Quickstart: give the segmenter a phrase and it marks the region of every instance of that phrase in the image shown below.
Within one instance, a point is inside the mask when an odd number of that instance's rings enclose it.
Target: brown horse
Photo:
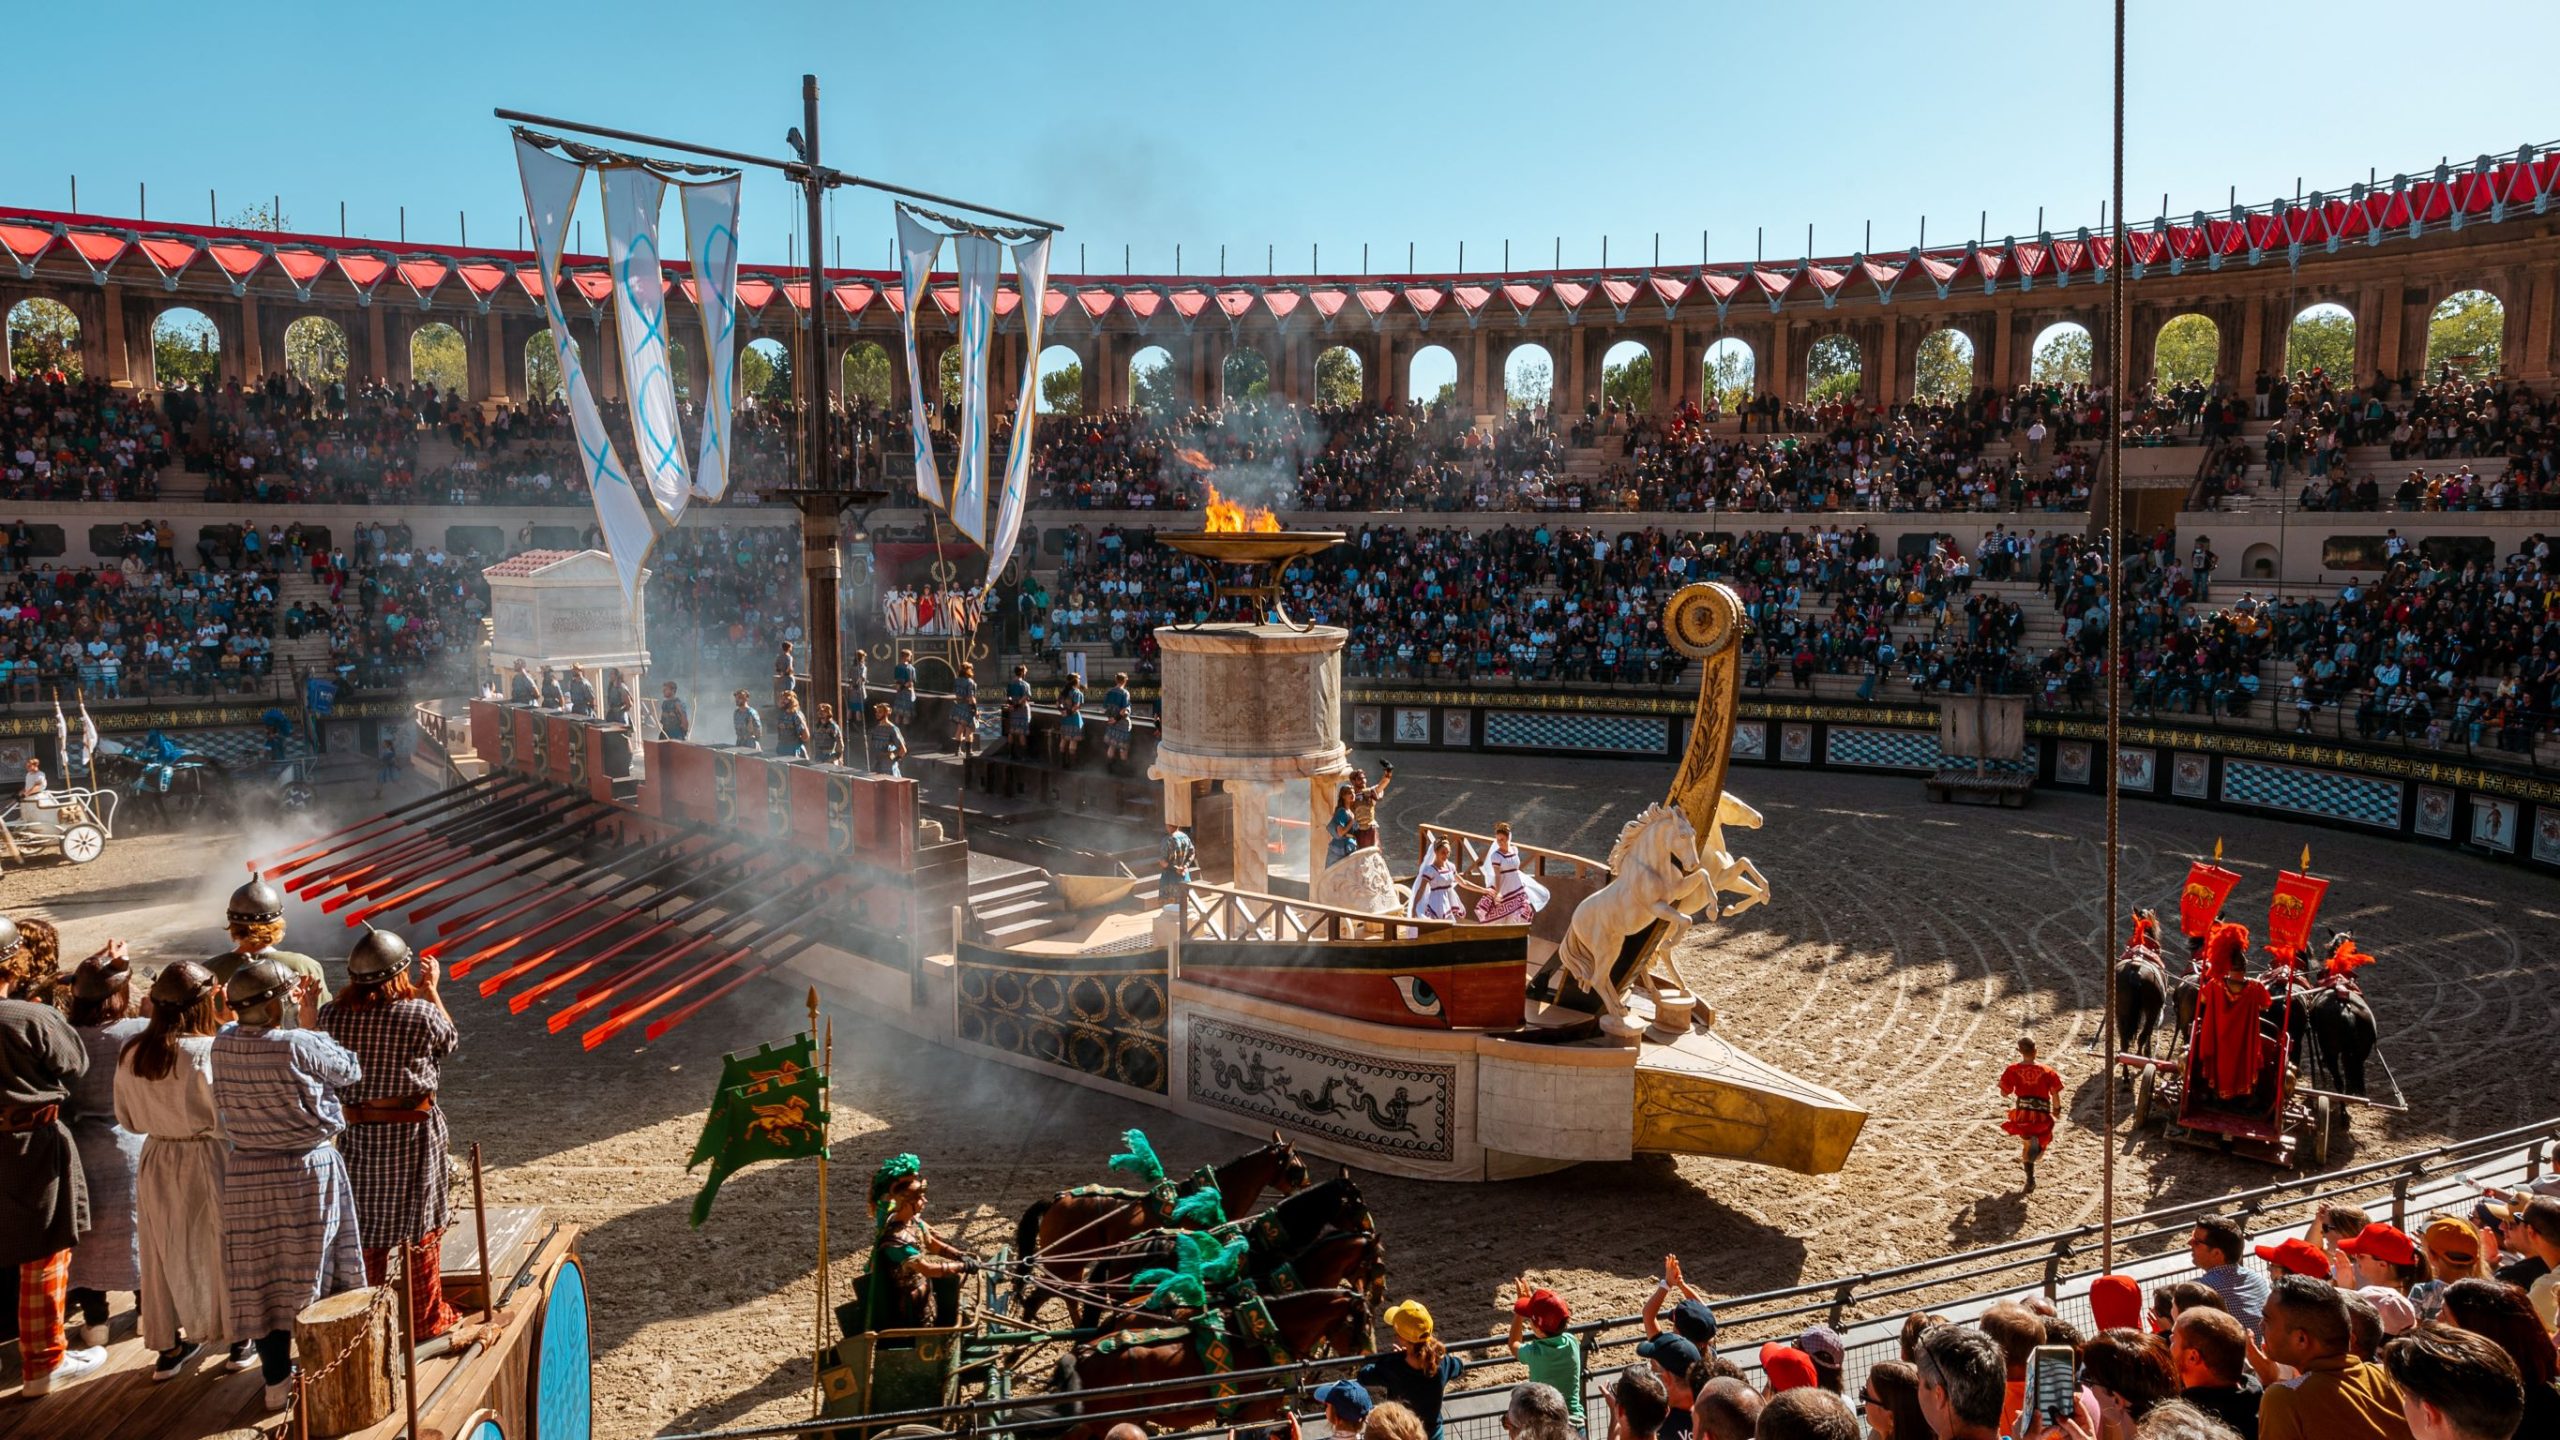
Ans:
[[[1383,1240],[1376,1232],[1356,1229],[1330,1232],[1284,1256],[1255,1250],[1246,1263],[1244,1279],[1262,1293],[1286,1293],[1348,1287],[1366,1295],[1373,1307],[1383,1305],[1386,1262]],[[1174,1266],[1177,1253],[1168,1233],[1160,1246],[1153,1236],[1138,1237],[1127,1253],[1099,1260],[1086,1268],[1077,1323],[1108,1331],[1161,1323],[1161,1317],[1094,1303],[1105,1297],[1132,1296],[1132,1278],[1141,1271]]]
[[[1032,1321],[1050,1297],[1065,1297],[1050,1284],[1080,1271],[1083,1254],[1103,1252],[1156,1225],[1146,1214],[1143,1191],[1096,1185],[1062,1192],[1032,1206],[1017,1224],[1015,1248],[1019,1265],[1013,1287],[1020,1318]],[[1232,1216],[1248,1211],[1267,1187],[1291,1196],[1309,1185],[1309,1170],[1290,1143],[1275,1129],[1271,1143],[1217,1167],[1213,1173],[1225,1213]],[[1182,1181],[1180,1193],[1188,1194],[1200,1188],[1196,1177]]]
[[[1210,1375],[1199,1349],[1187,1336],[1158,1343],[1121,1346],[1083,1343],[1057,1362],[1051,1391],[1062,1398],[1061,1414],[1071,1420],[1083,1414],[1085,1405],[1073,1392]],[[1288,1360],[1363,1354],[1370,1346],[1368,1303],[1352,1290],[1311,1290],[1269,1298],[1265,1304]],[[1282,1418],[1286,1408],[1285,1396],[1233,1403],[1232,1414],[1222,1415],[1212,1385],[1174,1387],[1119,1399],[1106,1398],[1090,1402],[1098,1410],[1195,1402],[1188,1408],[1153,1413],[1145,1418],[1151,1428],[1181,1430]],[[1231,1315],[1225,1325],[1232,1345],[1231,1369],[1250,1369],[1282,1363],[1282,1356],[1244,1334]],[[1070,1424],[1058,1440],[1097,1440],[1113,1423],[1099,1417]],[[1274,1387],[1250,1380],[1236,1384],[1240,1392]]]

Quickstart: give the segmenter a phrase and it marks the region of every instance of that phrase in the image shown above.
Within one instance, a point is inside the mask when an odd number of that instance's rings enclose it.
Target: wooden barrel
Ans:
[[[580,1260],[574,1254],[562,1261],[549,1279],[540,1314],[536,1317],[531,1381],[533,1434],[539,1440],[590,1440],[592,1432],[592,1381],[588,1295]]]
[[[372,1426],[390,1414],[396,1390],[394,1371],[399,1362],[391,1306],[375,1304],[380,1291],[375,1287],[362,1287],[327,1297],[302,1310],[297,1318],[296,1333],[311,1435],[325,1437],[348,1434]]]

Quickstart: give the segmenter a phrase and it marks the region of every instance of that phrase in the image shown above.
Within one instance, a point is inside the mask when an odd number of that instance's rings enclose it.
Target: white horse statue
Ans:
[[[1705,919],[1729,918],[1771,898],[1770,886],[1750,859],[1732,854],[1725,837],[1726,825],[1755,830],[1764,823],[1761,813],[1729,792],[1720,792],[1717,813],[1701,855],[1715,891],[1740,897],[1728,904],[1712,899]]]
[[[1625,825],[1606,859],[1614,878],[1577,905],[1557,958],[1567,974],[1598,996],[1604,1008],[1604,1024],[1621,1033],[1630,1033],[1625,994],[1612,980],[1611,973],[1626,940],[1659,920],[1670,927],[1658,954],[1677,944],[1691,926],[1691,912],[1716,905],[1713,879],[1702,860],[1696,830],[1680,810],[1656,803]]]

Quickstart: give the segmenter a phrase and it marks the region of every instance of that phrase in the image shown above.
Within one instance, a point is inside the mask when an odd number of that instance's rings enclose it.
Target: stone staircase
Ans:
[[[983,869],[973,864],[966,899],[975,932],[989,946],[1010,947],[1054,934],[1068,927],[1068,914],[1053,882],[1043,870],[1001,861]]]

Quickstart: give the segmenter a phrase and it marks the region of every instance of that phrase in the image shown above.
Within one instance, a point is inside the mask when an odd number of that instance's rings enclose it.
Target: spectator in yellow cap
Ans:
[[[2423,1258],[2429,1278],[2408,1290],[2409,1299],[2422,1323],[2435,1321],[2441,1316],[2444,1289],[2455,1280],[2487,1276],[2481,1233],[2468,1220],[2442,1215],[2426,1224],[2420,1236]]]
[[[1398,1402],[1409,1408],[1424,1427],[1425,1440],[1442,1440],[1441,1413],[1444,1396],[1452,1381],[1466,1368],[1463,1360],[1448,1354],[1445,1346],[1437,1339],[1431,1314],[1419,1300],[1407,1300],[1389,1307],[1382,1317],[1395,1335],[1395,1348],[1372,1358],[1355,1376],[1376,1398]]]

